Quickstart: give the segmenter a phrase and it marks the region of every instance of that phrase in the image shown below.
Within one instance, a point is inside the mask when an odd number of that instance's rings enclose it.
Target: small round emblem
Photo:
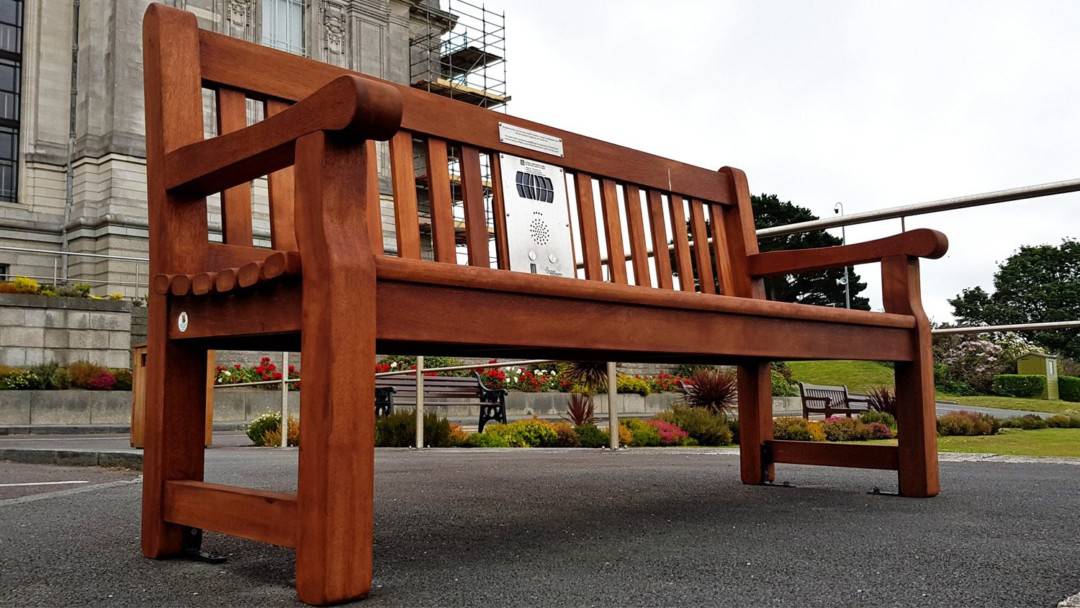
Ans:
[[[182,333],[187,331],[189,321],[187,312],[181,312],[178,316],[177,322],[178,330]]]

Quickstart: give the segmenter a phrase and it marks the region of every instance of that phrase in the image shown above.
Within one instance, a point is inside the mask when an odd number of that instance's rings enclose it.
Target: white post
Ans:
[[[423,418],[424,394],[424,377],[423,373],[424,365],[424,356],[417,356],[416,361],[416,406],[415,410],[416,422],[416,448],[424,448],[424,422]]]
[[[619,425],[616,402],[617,394],[617,383],[616,362],[607,362],[608,389],[608,402],[609,424],[610,446],[612,450],[619,450]]]
[[[282,419],[281,428],[281,447],[288,447],[288,368],[289,352],[282,352],[282,362],[281,403],[281,415]]]

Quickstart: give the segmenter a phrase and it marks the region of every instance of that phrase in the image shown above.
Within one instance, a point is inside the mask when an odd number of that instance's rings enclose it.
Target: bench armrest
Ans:
[[[880,239],[850,245],[771,252],[748,256],[748,264],[751,276],[760,277],[813,271],[881,261],[885,258],[895,256],[919,257],[935,259],[943,256],[948,251],[948,241],[945,235],[938,231],[927,229],[918,229]]]
[[[480,389],[480,395],[481,399],[487,399],[489,395],[495,396],[508,394],[507,389],[493,389],[488,387],[483,383],[481,375],[475,371],[473,373]]]
[[[338,132],[356,138],[358,146],[366,139],[387,140],[399,129],[402,112],[402,100],[399,92],[391,86],[352,75],[344,75],[333,80],[310,95],[281,112],[245,128],[181,147],[167,154],[165,160],[166,188],[195,198],[215,193],[292,165],[294,161],[296,139],[318,131]]]

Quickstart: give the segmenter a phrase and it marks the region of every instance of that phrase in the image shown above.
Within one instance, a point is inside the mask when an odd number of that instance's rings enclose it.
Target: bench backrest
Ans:
[[[558,166],[566,171],[570,207],[575,216],[578,277],[589,280],[750,297],[764,297],[759,281],[751,280],[745,259],[758,251],[745,174],[734,168],[711,170],[663,158],[470,105],[402,85],[394,85],[401,93],[404,110],[400,130],[389,143],[397,256],[421,260],[421,234],[430,234],[435,262],[509,269],[509,257],[503,191],[516,185],[501,183],[499,152]],[[222,194],[221,209],[224,244],[209,243],[205,199],[176,205],[164,192],[160,155],[203,139],[203,88],[213,92],[219,134],[246,127],[250,102],[262,105],[264,116],[276,114],[348,70],[198,29],[193,14],[158,6],[148,12],[144,29],[150,206],[151,252],[155,273],[199,271],[238,264],[268,253],[253,246],[251,184],[234,187]],[[292,167],[268,175],[270,227],[273,250],[296,251]],[[366,197],[368,231],[373,252],[384,254],[375,144],[369,141],[363,169],[368,174]],[[515,145],[500,139],[500,125],[510,125],[562,139],[562,157]],[[417,185],[429,193],[425,219],[418,208]],[[461,242],[467,255],[457,258]],[[667,254],[668,242],[673,242],[673,256]],[[648,255],[657,245],[662,255]]]
[[[476,379],[472,377],[459,377],[425,376],[424,381],[424,388],[425,396],[433,398],[463,398],[474,399],[479,396],[480,388]],[[376,388],[394,388],[395,399],[407,401],[415,400],[416,394],[416,380],[414,375],[402,375],[398,376],[390,376],[376,377]]]
[[[846,386],[817,385],[799,382],[800,393],[807,407],[816,408],[821,408],[825,407],[826,403],[823,399],[829,399],[829,405],[830,409],[837,409],[847,407],[848,399],[848,390]]]

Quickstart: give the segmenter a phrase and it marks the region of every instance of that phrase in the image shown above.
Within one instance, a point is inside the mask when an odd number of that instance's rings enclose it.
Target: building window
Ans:
[[[261,29],[261,42],[265,45],[292,53],[301,55],[305,54],[304,39],[304,0],[262,0],[261,11],[262,16]]]
[[[0,264],[0,281],[6,281],[10,280],[10,269],[9,265],[5,264]]]
[[[0,0],[0,201],[15,202],[17,195],[17,175],[21,97],[21,62],[23,11],[23,0]]]

